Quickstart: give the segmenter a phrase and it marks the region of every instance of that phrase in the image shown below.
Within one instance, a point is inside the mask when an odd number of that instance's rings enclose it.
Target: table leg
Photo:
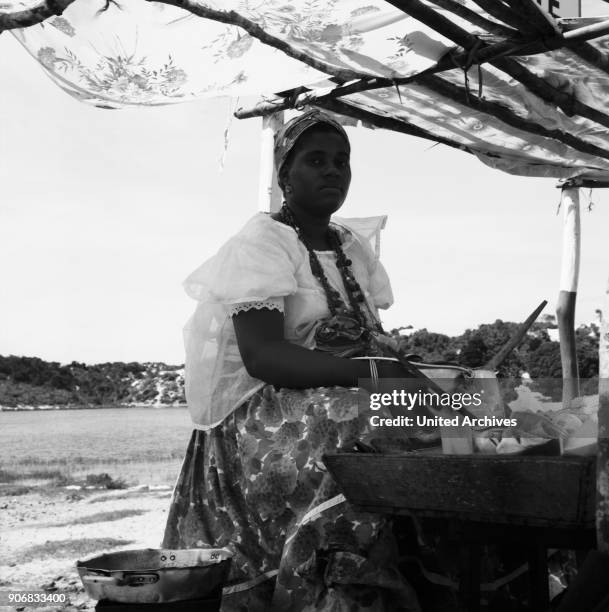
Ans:
[[[532,612],[546,612],[549,608],[549,585],[547,555],[547,550],[545,545],[535,538],[531,543],[528,549],[528,554],[530,585],[529,594],[530,592],[530,608]]]
[[[463,610],[467,612],[479,612],[480,608],[480,584],[481,544],[476,541],[466,541],[461,553],[460,566],[459,597]]]

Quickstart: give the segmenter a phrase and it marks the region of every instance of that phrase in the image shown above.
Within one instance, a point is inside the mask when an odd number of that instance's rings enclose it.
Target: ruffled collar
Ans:
[[[355,240],[355,237],[352,230],[347,227],[345,220],[337,218],[330,221],[330,227],[336,231],[337,231],[341,239],[342,247],[345,248],[349,248]],[[271,217],[271,213],[265,212],[260,212],[259,215],[261,215],[275,225],[285,229],[287,231],[297,237],[296,231],[292,227],[274,219]]]

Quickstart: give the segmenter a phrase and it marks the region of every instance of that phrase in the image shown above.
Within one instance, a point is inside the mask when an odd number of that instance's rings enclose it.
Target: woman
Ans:
[[[388,351],[376,311],[393,303],[389,280],[368,237],[376,241],[384,219],[373,219],[359,225],[359,232],[345,223],[329,221],[346,199],[351,178],[349,141],[343,127],[326,114],[312,110],[286,124],[275,137],[275,162],[285,203],[277,215],[258,214],[210,260],[188,278],[186,288],[200,303],[186,331],[187,358],[186,369],[188,403],[196,424],[171,507],[163,546],[168,547],[227,546],[235,552],[229,585],[224,593],[223,610],[267,610],[271,604],[277,610],[420,610],[414,591],[396,569],[391,532],[385,518],[353,512],[320,462],[323,453],[350,447],[373,435],[365,409],[359,411],[355,389],[361,379],[404,377],[404,370],[395,360],[350,358],[382,354]]]

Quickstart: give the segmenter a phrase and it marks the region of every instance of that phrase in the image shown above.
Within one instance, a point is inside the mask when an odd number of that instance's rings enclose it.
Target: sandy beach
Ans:
[[[67,594],[70,601],[69,605],[30,608],[26,606],[10,607],[0,605],[0,610],[21,610],[56,611],[93,610],[96,602],[87,597],[75,567],[75,562],[111,550],[153,547],[160,546],[171,495],[170,486],[139,486],[127,489],[110,491],[77,489],[62,487],[33,491],[20,496],[0,496],[0,590],[32,590]]]

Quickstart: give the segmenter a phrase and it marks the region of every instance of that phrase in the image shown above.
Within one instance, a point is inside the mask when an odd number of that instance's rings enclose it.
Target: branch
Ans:
[[[381,78],[381,77],[359,80],[329,89],[325,88],[318,91],[307,89],[303,91],[295,90],[278,94],[279,97],[269,100],[263,100],[250,109],[239,108],[233,115],[239,119],[245,119],[260,116],[266,116],[282,110],[297,108],[308,105],[319,105],[328,100],[337,99],[355,93],[386,88],[391,88],[414,82],[422,75],[434,73],[436,69],[432,68],[411,76],[394,79]]]
[[[285,41],[270,34],[254,22],[234,11],[223,11],[202,6],[195,0],[145,0],[149,2],[156,2],[181,8],[197,16],[219,22],[240,27],[262,43],[279,50],[291,57],[319,71],[337,78],[344,82],[355,79],[368,78],[372,75],[345,68],[338,68],[321,60],[311,57],[307,53],[297,50]]]
[[[591,156],[609,160],[609,150],[591,144],[572,134],[556,129],[548,129],[535,122],[519,116],[508,107],[496,102],[488,101],[470,94],[466,88],[456,85],[436,76],[430,75],[422,75],[416,82],[429,89],[435,94],[446,98],[454,102],[468,106],[478,111],[489,115],[516,129],[545,138],[551,139],[562,143],[580,152]]]
[[[406,121],[386,116],[381,116],[359,107],[354,106],[338,99],[328,99],[315,103],[315,106],[357,119],[374,126],[380,128],[403,133],[418,137],[455,148],[472,154],[472,152],[467,146],[452,140],[436,135]]]
[[[588,40],[601,37],[609,34],[609,21],[607,20],[601,22],[568,31],[564,35],[565,40],[572,42],[576,42]]]
[[[609,58],[600,50],[586,42],[581,42],[578,44],[577,36],[582,36],[582,33],[590,33],[589,38],[593,38],[595,34],[595,29],[590,30],[579,27],[574,30],[577,34],[575,39],[570,39],[570,32],[563,32],[563,45],[567,46],[574,53],[593,66],[609,74]],[[504,22],[511,26],[519,29],[525,32],[531,32],[531,23],[523,19],[518,11],[511,11],[504,6],[494,0],[474,0],[478,5],[489,13],[494,12],[494,16],[501,15]],[[531,10],[537,10],[543,14],[543,10],[536,6],[528,8]],[[603,20],[599,23],[595,24],[600,30]]]
[[[470,9],[459,3],[458,0],[432,0],[433,3],[440,7],[445,9],[477,26],[482,28],[488,32],[501,36],[508,37],[517,37],[520,33],[518,30],[513,28],[489,19]]]
[[[533,0],[506,0],[515,14],[521,16],[541,34],[550,36],[560,34],[560,30],[556,22],[553,17]]]
[[[513,59],[505,57],[490,60],[491,64],[516,80],[531,92],[545,101],[558,106],[568,117],[576,114],[609,128],[609,116],[600,111],[581,102],[568,93],[558,89]],[[437,13],[418,0],[387,0],[393,5],[420,21],[467,50],[471,50],[471,63],[480,63],[480,57],[488,48],[481,40]],[[482,0],[476,0],[477,4],[482,4]],[[496,2],[495,7],[500,5]]]
[[[40,23],[53,16],[59,16],[75,0],[43,0],[37,5],[31,8],[19,11],[7,13],[5,12],[0,12],[0,33],[7,30],[29,27]]]
[[[513,11],[507,6],[496,0],[474,0],[475,3],[487,13],[507,25],[515,28],[522,32],[529,33],[537,33],[538,31],[532,23],[518,13]]]

